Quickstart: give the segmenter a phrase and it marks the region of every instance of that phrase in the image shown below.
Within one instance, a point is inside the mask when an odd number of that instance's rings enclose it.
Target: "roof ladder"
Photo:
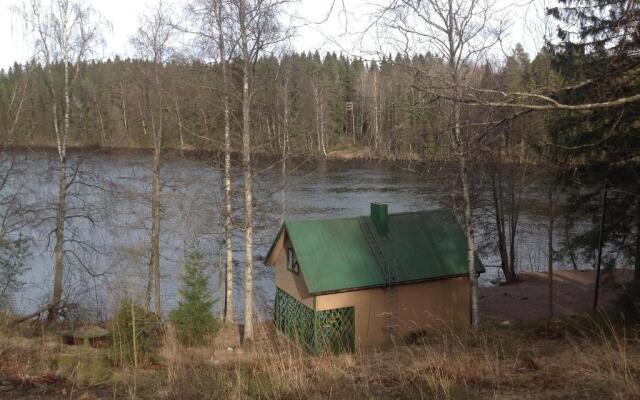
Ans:
[[[387,285],[385,289],[385,312],[384,310],[386,330],[389,335],[393,337],[397,336],[398,326],[398,315],[399,311],[398,300],[398,292],[396,270],[396,265],[395,261],[391,255],[386,256],[377,237],[377,233],[373,232],[372,224],[369,217],[362,217],[360,220],[361,229],[368,243],[378,265],[382,268],[382,272],[385,277]]]
[[[370,247],[378,265],[382,268],[382,272],[388,285],[391,285],[397,282],[397,278],[395,274],[395,268],[393,269],[382,250],[381,245],[377,239],[376,235],[373,231],[374,228],[369,220],[369,217],[364,217],[360,219],[361,229]]]

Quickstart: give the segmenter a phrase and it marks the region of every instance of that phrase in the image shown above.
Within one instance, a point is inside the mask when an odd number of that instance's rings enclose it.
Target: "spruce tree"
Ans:
[[[192,250],[184,266],[182,277],[182,287],[180,291],[180,299],[178,307],[170,315],[170,321],[175,326],[180,342],[189,345],[202,344],[207,335],[216,333],[219,327],[217,321],[212,314],[211,309],[215,302],[212,298],[208,280],[203,263],[203,254],[197,250]]]
[[[598,237],[598,223],[601,193],[604,183],[611,187],[605,228],[607,247],[613,253],[625,253],[635,264],[635,278],[640,281],[640,169],[637,164],[640,154],[640,137],[637,133],[640,119],[640,103],[630,103],[621,107],[557,113],[551,122],[552,143],[545,151],[555,151],[557,160],[565,160],[567,173],[562,177],[565,187],[569,182],[574,187],[569,193],[569,211],[577,216],[594,215],[591,229],[583,230],[573,241],[573,245],[579,248],[587,258],[592,260]],[[619,0],[614,1],[596,0],[560,0],[560,6],[547,11],[561,23],[558,32],[559,42],[547,46],[554,65],[564,81],[565,89],[557,97],[560,102],[582,104],[606,101],[640,92],[640,4]]]

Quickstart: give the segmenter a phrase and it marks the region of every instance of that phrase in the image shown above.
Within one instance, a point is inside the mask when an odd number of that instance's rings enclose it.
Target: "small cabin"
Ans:
[[[294,340],[311,353],[326,351],[353,351],[357,347],[376,346],[434,329],[469,326],[470,320],[470,284],[468,274],[467,247],[464,233],[452,213],[446,210],[438,210],[389,214],[386,204],[371,204],[370,216],[302,221],[285,221],[266,257],[266,264],[275,267],[276,292],[274,321],[277,329]],[[477,260],[477,272],[484,272],[482,264]]]

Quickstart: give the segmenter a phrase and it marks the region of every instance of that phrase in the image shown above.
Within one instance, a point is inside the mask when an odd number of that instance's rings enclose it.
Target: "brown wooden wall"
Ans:
[[[468,278],[464,277],[452,278],[397,286],[393,289],[377,288],[317,296],[316,303],[317,310],[325,310],[351,306],[355,307],[356,342],[359,346],[380,345],[390,340],[386,324],[395,320],[386,316],[387,312],[397,312],[398,316],[397,320],[398,334],[402,338],[411,333],[415,332],[453,327],[467,327],[470,319],[470,294]],[[397,299],[395,308],[392,301],[388,301],[387,296]],[[392,294],[389,290],[397,290],[397,294]]]

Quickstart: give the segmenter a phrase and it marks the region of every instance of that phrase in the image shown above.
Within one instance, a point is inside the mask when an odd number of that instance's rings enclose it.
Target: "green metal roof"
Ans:
[[[286,221],[278,236],[285,231],[293,244],[304,280],[310,293],[315,294],[409,282],[435,279],[468,274],[465,236],[453,215],[445,210],[430,211],[390,214],[388,220],[388,232],[385,236],[379,233],[369,216],[363,217],[300,221]],[[481,262],[476,257],[476,268],[478,272],[485,272]],[[267,257],[268,263],[271,258],[272,247]]]

